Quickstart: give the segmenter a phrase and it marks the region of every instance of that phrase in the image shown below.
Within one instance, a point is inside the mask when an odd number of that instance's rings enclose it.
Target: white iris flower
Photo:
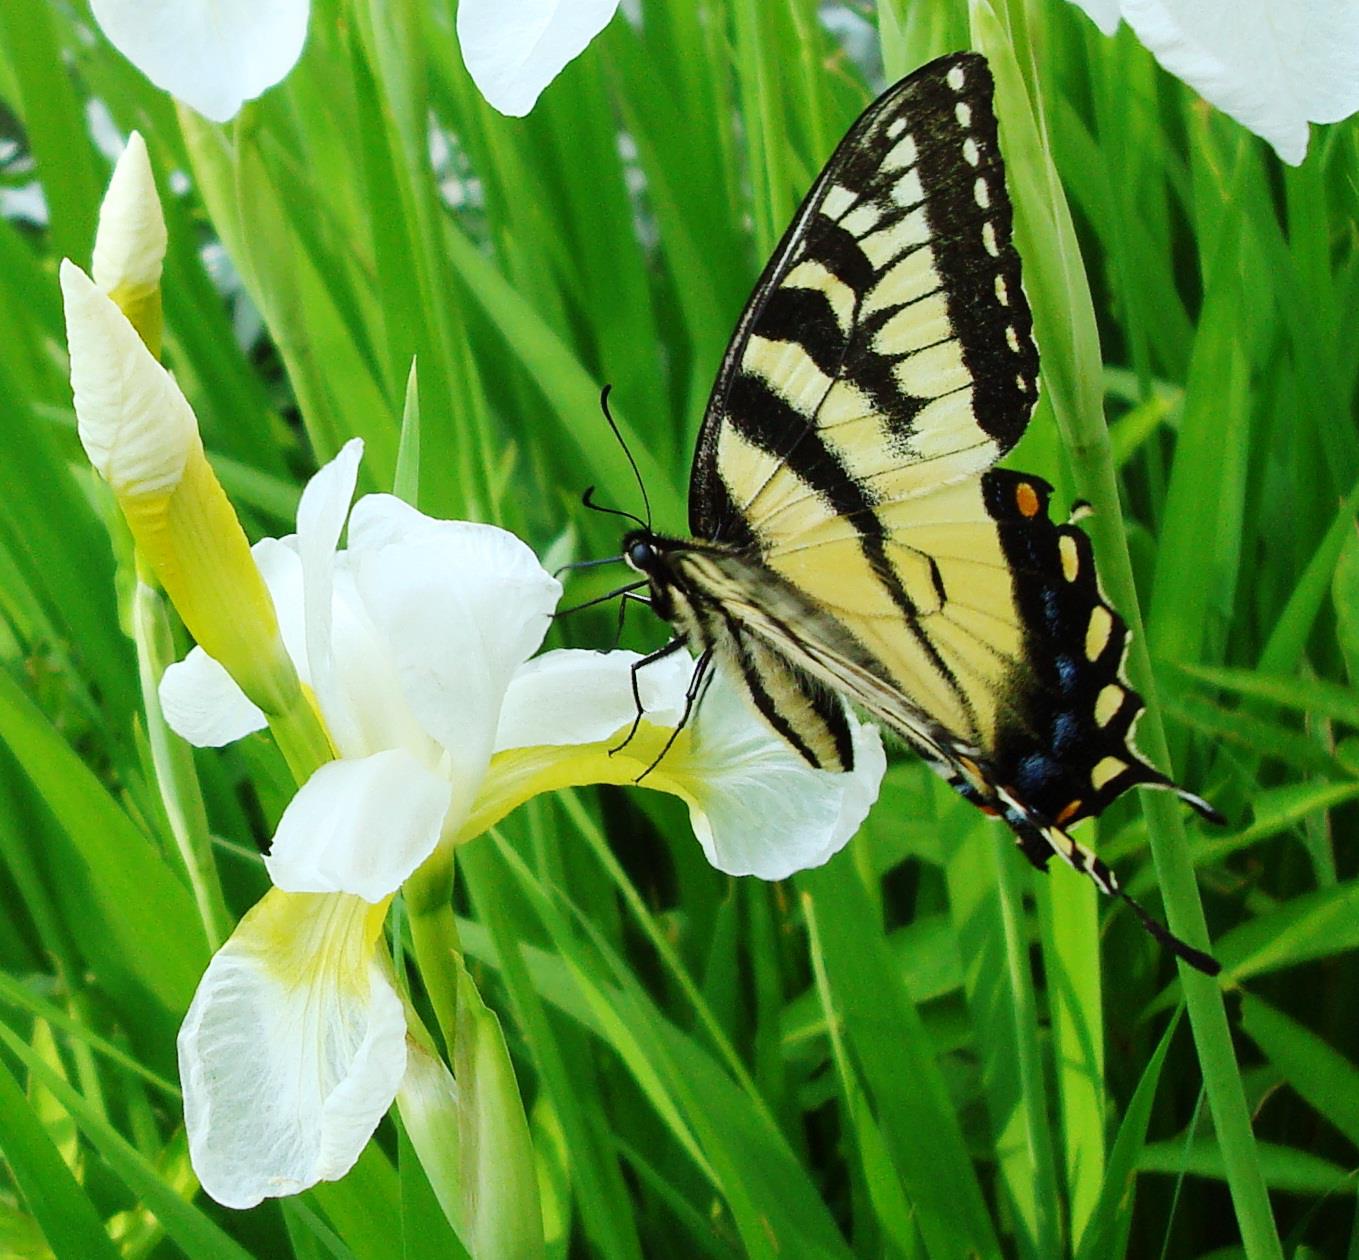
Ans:
[[[1283,161],[1298,165],[1307,152],[1309,122],[1336,122],[1359,110],[1359,5],[1352,0],[1074,0],[1108,36],[1114,33],[1121,17],[1166,70],[1180,78],[1212,104],[1270,143]]]
[[[535,792],[574,784],[631,782],[649,765],[680,720],[693,662],[681,653],[640,671],[645,720],[630,745],[610,756],[635,717],[629,674],[635,654],[556,650],[530,660],[545,634],[561,588],[517,537],[495,527],[430,519],[391,495],[367,495],[349,512],[361,446],[354,440],[311,481],[302,498],[295,537],[263,540],[252,549],[276,606],[283,642],[314,698],[339,755],[311,775],[284,812],[265,863],[275,886],[245,918],[208,967],[180,1033],[179,1054],[191,1155],[204,1189],[222,1203],[240,1208],[345,1174],[393,1100],[407,1065],[406,1023],[381,936],[386,907],[403,882],[442,845],[470,840]],[[844,775],[809,770],[720,678],[643,785],[683,797],[707,857],[723,871],[777,878],[825,861],[847,842],[875,799],[885,762],[875,729],[854,724],[858,769]],[[264,727],[264,716],[213,659],[197,648],[165,673],[161,698],[170,724],[197,745],[218,745]],[[348,514],[348,547],[336,549]]]

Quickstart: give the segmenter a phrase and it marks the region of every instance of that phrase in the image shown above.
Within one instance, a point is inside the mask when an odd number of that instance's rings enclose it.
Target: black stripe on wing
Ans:
[[[842,701],[790,662],[782,652],[743,630],[734,618],[726,617],[732,659],[753,703],[771,727],[814,769],[847,772],[855,768],[852,735]]]

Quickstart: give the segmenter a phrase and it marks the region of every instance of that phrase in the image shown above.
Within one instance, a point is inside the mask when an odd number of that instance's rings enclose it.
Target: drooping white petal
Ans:
[[[708,860],[725,873],[775,879],[825,863],[849,841],[876,798],[886,762],[876,727],[862,725],[850,715],[856,766],[846,774],[811,769],[786,743],[771,732],[720,671],[693,716],[693,740],[687,749],[670,753],[655,773],[674,783],[689,805],[692,826]]]
[[[231,1208],[250,1208],[265,1198],[297,1193],[319,1181],[341,1178],[352,1166],[396,1094],[406,1063],[405,1021],[401,1003],[382,969],[376,949],[383,913],[353,897],[285,894],[274,890],[249,913],[206,968],[177,1040],[191,1161],[205,1191]]]
[[[332,608],[334,593],[335,553],[354,492],[363,446],[362,439],[355,438],[346,443],[337,455],[310,479],[299,503],[297,543],[302,569],[307,654],[312,684],[337,744],[345,751],[355,751],[352,728],[355,718],[337,695],[332,646]]]
[[[514,673],[542,642],[561,588],[541,567],[532,551],[511,533],[491,526],[429,519],[390,495],[369,495],[356,504],[350,520],[348,562],[364,607],[392,651],[405,700],[425,731],[449,753],[451,772],[463,795],[470,798],[492,753],[502,701]]]
[[[285,77],[298,59],[305,40],[310,0],[92,0],[93,13],[110,42],[155,84],[216,122],[226,122],[242,105]]]
[[[120,497],[172,491],[182,477],[189,455],[199,443],[196,418],[183,394],[168,372],[155,360],[121,310],[74,264],[64,259],[60,269],[75,407],[80,440],[94,467]]]
[[[265,862],[274,885],[288,892],[350,893],[376,905],[392,893],[435,849],[452,796],[452,785],[404,749],[388,749],[360,759],[332,761],[321,766],[298,791],[284,811]]]
[[[552,650],[529,661],[516,672],[507,691],[496,737],[495,751],[521,747],[572,745],[599,742],[631,724],[637,711],[631,687],[631,667],[642,658],[637,653],[621,651],[604,653],[575,649]],[[682,715],[685,693],[694,669],[694,660],[685,652],[678,652],[640,668],[636,676],[645,720],[661,726],[674,727]]]
[[[1309,122],[1335,122],[1359,110],[1359,7],[1350,0],[1291,0],[1286,5],[1273,0],[1121,0],[1122,17],[1165,69],[1183,80],[1214,105],[1269,142],[1284,161],[1296,164],[1306,155]]]
[[[200,647],[194,647],[183,660],[170,665],[162,676],[159,687],[159,699],[166,721],[176,733],[197,747],[220,747],[264,728],[267,721],[262,711],[249,700],[223,667]]]
[[[91,268],[93,281],[106,293],[119,289],[150,291],[159,287],[167,241],[167,233],[145,143],[140,133],[133,131],[116,165],[100,209]]]
[[[510,116],[524,116],[531,110],[541,92],[571,60],[578,56],[609,22],[618,8],[619,0],[460,0],[457,16],[457,35],[466,67],[480,91],[494,108]]]
[[[1121,0],[1069,0],[1084,11],[1106,36],[1113,36],[1119,24]]]

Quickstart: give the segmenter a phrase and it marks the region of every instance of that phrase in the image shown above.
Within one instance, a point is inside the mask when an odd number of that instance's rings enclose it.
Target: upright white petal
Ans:
[[[133,131],[111,177],[100,211],[92,261],[92,279],[106,294],[120,288],[148,292],[159,287],[167,241],[167,233],[145,143],[140,133]]]
[[[351,516],[348,559],[362,603],[392,650],[405,700],[425,731],[449,753],[451,772],[463,797],[470,798],[492,754],[502,702],[514,673],[542,642],[561,588],[541,567],[530,548],[512,534],[492,526],[433,520],[388,495],[370,495],[358,502]]]
[[[886,760],[876,728],[861,724],[850,715],[856,765],[850,774],[814,770],[768,728],[720,671],[695,712],[692,744],[682,750],[678,747],[656,768],[655,775],[688,801],[694,831],[710,863],[728,874],[777,879],[825,863],[853,836],[878,794]]]
[[[92,0],[93,13],[110,42],[154,83],[214,121],[222,123],[233,117],[242,105],[285,77],[298,59],[305,40],[310,0]]]
[[[121,497],[172,491],[182,477],[189,455],[199,444],[196,417],[171,375],[155,360],[123,313],[76,265],[65,259],[60,268],[75,407],[80,440],[94,467]]]
[[[598,742],[629,726],[637,713],[631,685],[632,666],[643,658],[635,652],[617,651],[605,653],[578,649],[553,650],[529,661],[515,673],[506,695],[496,736],[495,751],[523,747],[571,745]],[[678,652],[643,667],[636,673],[645,721],[671,728],[679,722],[695,662],[687,652]]]
[[[375,904],[385,900],[434,851],[451,801],[452,785],[403,749],[389,749],[357,760],[337,760],[322,765],[299,790],[284,811],[265,862],[273,883],[284,891],[299,893],[349,893]]]
[[[354,492],[363,446],[362,440],[355,438],[346,443],[339,453],[310,479],[299,502],[297,546],[301,561],[305,618],[306,647],[312,683],[338,745],[346,752],[356,751],[351,727],[356,719],[342,704],[337,693],[332,646],[335,553]]]
[[[490,104],[505,115],[524,116],[531,110],[541,92],[571,60],[578,56],[613,17],[620,0],[458,0],[457,32],[464,62],[475,83]]]
[[[350,1169],[396,1094],[406,1063],[405,1021],[401,1003],[382,969],[376,947],[383,913],[352,897],[291,895],[272,891],[245,918],[207,967],[179,1034],[178,1049],[191,1161],[205,1191],[222,1204],[240,1209],[253,1206],[265,1198],[297,1193],[322,1180],[336,1180]]]

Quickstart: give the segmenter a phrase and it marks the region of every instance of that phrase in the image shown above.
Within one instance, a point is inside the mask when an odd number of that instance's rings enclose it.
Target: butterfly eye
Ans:
[[[638,538],[630,543],[625,554],[627,562],[633,568],[641,572],[646,572],[654,565],[656,554],[654,548],[648,540]]]

